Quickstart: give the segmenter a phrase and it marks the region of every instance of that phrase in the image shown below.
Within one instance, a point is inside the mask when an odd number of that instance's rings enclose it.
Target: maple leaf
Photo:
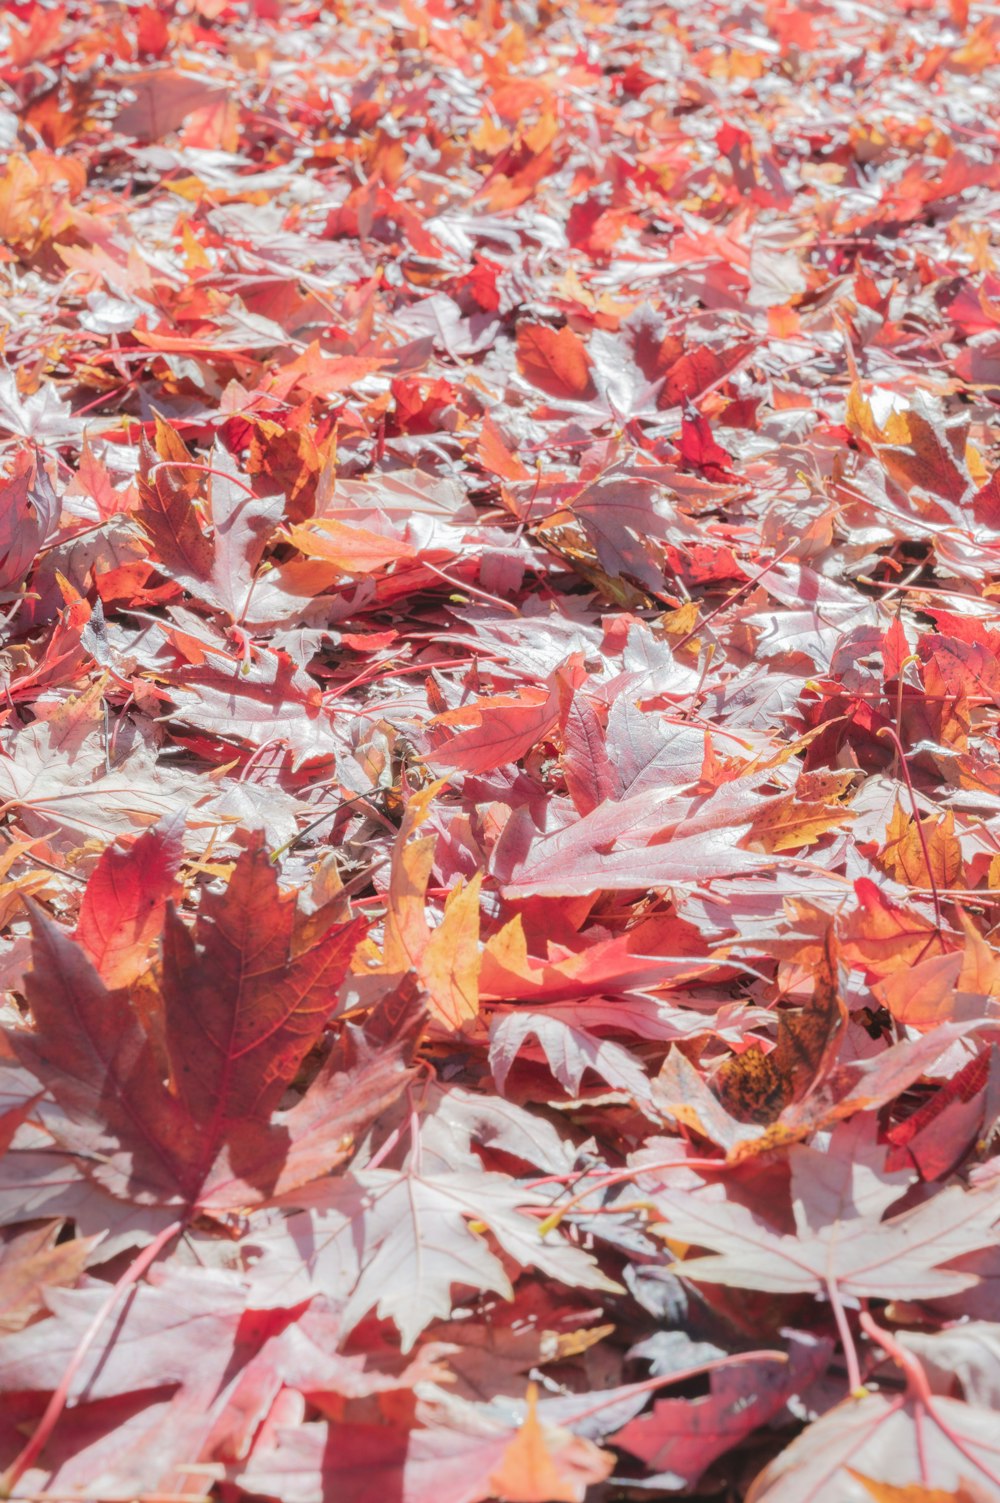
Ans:
[[[60,1286],[73,1285],[82,1274],[101,1237],[77,1238],[59,1242],[61,1223],[55,1222],[27,1230],[9,1240],[0,1250],[0,1331],[7,1333],[17,1331],[28,1325],[45,1310],[50,1291]]]
[[[726,479],[730,474],[730,456],[713,437],[709,421],[693,407],[687,406],[682,419],[681,432],[678,447],[682,460],[711,479]]]
[[[849,397],[847,419],[850,429],[874,450],[890,476],[907,490],[915,489],[918,494],[951,502],[963,499],[969,490],[969,479],[964,465],[965,435],[961,417],[945,425],[923,393],[917,393],[908,407],[893,395],[883,422],[876,421],[871,404],[855,386]]]
[[[877,979],[900,969],[907,969],[917,960],[941,945],[941,939],[932,921],[888,897],[869,878],[861,878],[854,885],[860,906],[841,928],[841,940],[846,957],[864,966],[870,979]]]
[[[27,985],[36,1031],[10,1033],[12,1046],[67,1112],[64,1145],[82,1155],[86,1171],[116,1194],[148,1203],[217,1206],[249,1203],[272,1191],[284,1178],[296,1181],[294,1146],[287,1126],[270,1124],[275,1106],[336,1005],[336,993],[364,927],[359,923],[334,926],[301,951],[294,949],[294,899],[279,894],[276,874],[258,841],[241,854],[224,895],[203,891],[194,932],[187,929],[172,907],[166,909],[155,1003],[140,1008],[125,991],[108,991],[81,950],[47,918],[36,912],[33,966]],[[365,1100],[364,1071],[355,1090],[340,1089],[341,1112],[331,1111],[325,1156],[311,1149],[307,1176],[340,1160],[350,1149],[350,1133],[403,1085],[393,1069],[373,1072],[371,1099]]]
[[[864,1137],[863,1117],[839,1131],[826,1151],[796,1145],[789,1150],[796,1234],[781,1234],[741,1204],[715,1201],[709,1196],[666,1193],[656,1199],[671,1237],[720,1250],[710,1256],[690,1258],[675,1266],[687,1277],[744,1288],[781,1291],[833,1290],[847,1296],[910,1299],[930,1298],[971,1286],[976,1277],[943,1266],[962,1254],[991,1243],[1000,1205],[994,1196],[951,1185],[924,1203],[886,1220],[883,1214],[900,1195],[909,1176],[884,1173],[884,1152]]]
[[[497,1000],[552,1001],[581,1000],[600,990],[618,993],[659,982],[669,975],[698,971],[699,936],[681,923],[652,924],[650,931],[641,926],[614,939],[596,940],[576,950],[549,940],[543,957],[530,954],[522,915],[518,914],[485,941],[481,958],[480,995]],[[674,952],[670,957],[656,953],[666,940]],[[642,953],[647,944],[651,953]]]
[[[900,1331],[898,1338],[900,1346],[918,1358],[932,1390],[945,1396],[953,1396],[958,1384],[965,1399],[984,1408],[995,1407],[1000,1391],[1000,1324],[971,1320],[941,1331],[926,1334],[918,1331]]]
[[[808,1138],[813,1132],[852,1117],[855,1113],[878,1109],[927,1073],[952,1045],[975,1031],[979,1018],[938,1025],[918,1040],[901,1041],[870,1058],[837,1062],[797,1101],[790,1102],[769,1125],[739,1123],[722,1110],[716,1096],[702,1083],[697,1090],[675,1090],[665,1077],[679,1070],[679,1056],[672,1054],[653,1089],[662,1109],[672,1112],[727,1148],[730,1162],[740,1162]]]
[[[747,1495],[748,1503],[806,1503],[870,1503],[872,1483],[915,1491],[914,1503],[941,1493],[947,1498],[977,1500],[981,1484],[988,1499],[1000,1490],[1000,1453],[992,1411],[942,1398],[929,1406],[916,1397],[899,1398],[881,1392],[845,1401],[819,1419],[758,1476]]]
[[[207,465],[194,464],[179,436],[158,417],[156,421],[156,450],[144,446],[139,483],[140,505],[136,513],[155,545],[161,567],[193,593],[208,597],[234,620],[241,620],[249,604],[254,575],[268,540],[283,512],[284,502],[280,495],[258,497],[240,476],[232,457],[217,443]],[[208,502],[206,520],[212,525],[210,534],[202,528],[196,503],[204,468],[208,470]]]
[[[704,762],[706,742],[703,729],[643,711],[631,695],[624,694],[614,700],[608,714],[606,750],[610,783],[607,796],[621,799],[668,786],[683,787],[698,781]]]
[[[482,1503],[495,1498],[514,1503],[581,1503],[587,1486],[602,1481],[610,1469],[611,1458],[584,1439],[570,1435],[552,1423],[529,1422],[527,1435],[506,1416],[458,1411],[453,1403],[440,1414],[428,1414],[431,1423],[408,1430],[396,1426],[355,1424],[334,1445],[332,1428],[312,1423],[278,1430],[272,1449],[258,1449],[238,1478],[242,1485],[255,1492],[303,1503],[328,1490],[347,1503],[360,1503],[371,1495],[371,1486],[402,1484],[411,1503]]]
[[[341,573],[363,575],[377,573],[399,560],[416,558],[416,550],[410,545],[379,534],[360,526],[348,525],[334,518],[324,517],[316,520],[310,525],[300,525],[290,529],[289,539],[304,556],[333,564]]]
[[[242,620],[249,602],[255,572],[271,535],[284,512],[284,498],[279,494],[256,496],[239,475],[233,458],[217,445],[210,454],[211,471],[208,487],[208,514],[212,527],[212,569],[209,583],[216,599],[234,620]]]
[[[928,1488],[919,1483],[898,1487],[890,1483],[877,1481],[849,1468],[847,1473],[862,1484],[876,1503],[983,1503],[987,1495],[975,1484],[962,1483],[956,1490],[940,1488]]]
[[[648,545],[647,539],[678,542],[695,536],[694,529],[669,502],[655,472],[648,476],[623,465],[610,469],[588,484],[570,503],[571,514],[579,519],[603,569],[611,576],[629,574],[655,593],[663,590],[664,572]]]
[[[686,400],[693,401],[737,368],[754,349],[754,340],[740,340],[724,348],[714,348],[707,344],[696,344],[692,338],[690,348],[685,348],[687,338],[665,341],[660,359],[673,357],[665,373],[659,401],[661,407],[680,405]]]
[[[795,1100],[802,1097],[832,1067],[846,1020],[846,1010],[840,996],[836,952],[831,931],[826,936],[824,959],[816,972],[812,996],[805,1008],[779,1013],[776,1044],[769,1053],[757,1042],[741,1053],[723,1061],[713,1080],[714,1088],[725,1106],[737,1117],[766,1124],[772,1122]]]
[[[626,1093],[641,1109],[646,1108],[653,1117],[657,1115],[648,1078],[637,1060],[616,1042],[596,1036],[576,1021],[575,1010],[560,1010],[550,1007],[544,1012],[517,1011],[499,1019],[491,1030],[490,1061],[498,1089],[503,1091],[511,1066],[529,1038],[536,1038],[554,1076],[570,1095],[578,1097],[584,1073],[591,1070],[608,1084]]]
[[[554,727],[558,718],[560,698],[558,684],[547,691],[530,689],[517,696],[488,697],[474,706],[439,716],[437,723],[451,725],[461,721],[475,720],[476,724],[469,730],[461,730],[432,752],[429,760],[440,765],[476,772],[489,771],[521,758]]]
[[[198,513],[193,504],[200,482],[200,474],[178,434],[161,420],[156,419],[156,450],[148,447],[143,451],[143,471],[140,477],[140,505],[136,513],[155,545],[158,559],[180,582],[190,581],[193,589],[204,585],[211,576],[214,550],[200,524]]]
[[[170,677],[170,693],[179,720],[201,732],[258,747],[278,739],[290,747],[296,766],[311,759],[321,759],[332,754],[329,718],[324,712],[317,687],[281,652],[263,651],[248,663],[216,652],[207,652],[201,662],[180,667]]]
[[[767,852],[803,848],[814,843],[829,832],[843,827],[853,816],[851,811],[834,801],[848,791],[852,779],[849,773],[831,776],[806,773],[800,777],[793,792],[769,801],[752,820],[746,841],[758,843]]]
[[[157,1284],[146,1284],[130,1302],[116,1340],[107,1329],[77,1377],[77,1394],[91,1401],[163,1383],[190,1383],[210,1389],[220,1379],[233,1353],[239,1324],[247,1308],[247,1288],[232,1276],[212,1269],[204,1279],[193,1279],[190,1270],[173,1270]],[[47,1392],[55,1388],[83,1330],[106,1295],[106,1288],[96,1279],[86,1287],[50,1293],[51,1317],[20,1332],[17,1340],[6,1344],[0,1371],[0,1388]]]
[[[950,810],[938,821],[921,820],[923,840],[913,817],[906,814],[898,800],[886,833],[886,844],[880,855],[880,862],[896,880],[911,886],[924,887],[933,884],[946,889],[961,885],[963,868],[961,846],[954,828],[954,815]]]
[[[23,579],[39,548],[58,519],[58,500],[46,473],[29,452],[23,452],[9,476],[5,478],[0,489],[0,590],[6,591]]]
[[[758,1426],[781,1413],[789,1399],[822,1373],[830,1358],[830,1344],[801,1338],[793,1340],[788,1364],[761,1363],[724,1366],[711,1374],[709,1396],[698,1399],[657,1399],[650,1413],[632,1420],[614,1436],[615,1443],[642,1459],[656,1474],[660,1485],[673,1489],[693,1487],[716,1458],[724,1454]]]
[[[424,985],[430,1015],[446,1028],[459,1029],[477,1016],[479,1007],[478,976],[480,967],[479,938],[479,913],[480,873],[467,885],[459,883],[449,894],[440,923],[432,930],[425,913],[426,894],[437,842],[434,836],[408,840],[409,832],[425,818],[429,789],[411,800],[393,854],[385,922],[385,941],[380,969],[389,974],[412,971]]]
[[[143,835],[123,854],[109,846],[102,854],[90,878],[80,908],[75,937],[93,963],[104,984],[113,989],[137,980],[153,939],[161,932],[167,903],[173,889],[181,857],[181,820],[177,818]]]
[[[537,1386],[531,1383],[528,1390],[526,1415],[504,1452],[499,1464],[489,1477],[489,1484],[494,1494],[507,1503],[540,1503],[543,1498],[549,1503],[582,1503],[588,1487],[599,1481],[613,1469],[613,1459],[609,1453],[600,1454],[585,1440],[540,1423],[537,1411]]]
[[[526,808],[517,811],[508,822],[492,856],[492,869],[508,897],[551,896],[662,886],[759,868],[761,857],[739,847],[744,821],[752,814],[747,790],[726,790],[713,799],[670,799],[668,794],[652,801],[642,795],[604,802],[573,824],[563,821],[550,833],[539,832]]]
[[[346,1357],[336,1350],[341,1330],[336,1314],[322,1299],[307,1305],[275,1304],[255,1308],[246,1277],[223,1269],[176,1269],[159,1271],[131,1297],[114,1326],[105,1328],[77,1373],[67,1431],[82,1420],[78,1449],[61,1449],[51,1458],[50,1486],[106,1487],[109,1462],[113,1465],[113,1491],[127,1492],[137,1479],[154,1475],[166,1486],[186,1464],[244,1453],[257,1432],[260,1406],[267,1410],[283,1391],[314,1395],[321,1402],[331,1402],[334,1395],[357,1398],[404,1389],[440,1374],[433,1363],[419,1357],[396,1374],[375,1369],[362,1357]],[[97,1280],[55,1302],[48,1318],[21,1333],[9,1367],[1,1363],[0,1383],[20,1395],[53,1389],[101,1302],[103,1285]],[[129,1417],[123,1431],[116,1428],[123,1416]]]
[[[468,1169],[434,1172],[412,1163],[404,1170],[364,1169],[314,1187],[307,1196],[311,1208],[309,1237],[346,1290],[345,1321],[353,1327],[371,1310],[397,1324],[405,1352],[432,1320],[449,1316],[454,1287],[496,1292],[510,1300],[515,1293],[504,1264],[482,1234],[487,1228],[513,1263],[585,1288],[616,1289],[589,1256],[558,1237],[542,1237],[532,1212],[551,1205],[544,1196],[520,1188],[506,1176]],[[306,1192],[298,1191],[295,1198],[301,1202]]]
[[[594,388],[586,349],[577,335],[568,327],[555,330],[546,325],[521,323],[517,336],[517,356],[519,367],[527,379],[551,396],[580,398],[594,393]]]
[[[156,140],[173,130],[194,110],[202,106],[224,88],[223,83],[198,73],[169,68],[136,71],[130,74],[127,87],[133,97],[118,110],[114,123],[121,134],[141,139]]]

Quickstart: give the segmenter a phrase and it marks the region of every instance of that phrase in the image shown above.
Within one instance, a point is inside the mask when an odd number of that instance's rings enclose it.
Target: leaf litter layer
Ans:
[[[1000,278],[993,227],[1000,202],[1000,17],[975,3],[599,3],[196,0],[190,5],[9,0],[0,19],[0,580],[4,697],[0,723],[0,1151],[0,1457],[4,1495],[27,1499],[278,1499],[285,1503],[597,1503],[670,1496],[775,1503],[976,1503],[1000,1498],[1000,1174],[993,1151],[1000,1108],[1000,609]]]

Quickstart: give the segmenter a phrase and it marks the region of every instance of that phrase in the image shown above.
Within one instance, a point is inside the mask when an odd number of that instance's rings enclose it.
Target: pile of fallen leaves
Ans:
[[[0,1222],[0,1492],[21,1499],[340,1503],[574,1503],[681,1496],[765,1503],[977,1503],[1000,1499],[1000,944],[1000,452],[1000,264],[990,236],[1000,210],[1000,13],[995,6],[921,0],[426,0],[6,0],[0,21],[0,605],[4,694],[0,714]]]

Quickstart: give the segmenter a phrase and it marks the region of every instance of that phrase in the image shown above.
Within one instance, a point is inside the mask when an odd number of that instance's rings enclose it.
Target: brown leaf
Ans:
[[[714,1088],[721,1102],[737,1119],[766,1125],[774,1121],[785,1108],[808,1092],[830,1066],[837,1052],[848,1015],[839,993],[836,947],[831,930],[827,937],[825,957],[817,971],[811,1000],[803,1008],[783,1009],[778,1015],[776,1046],[769,1052],[754,1042],[747,1050],[724,1061],[713,1078]]]

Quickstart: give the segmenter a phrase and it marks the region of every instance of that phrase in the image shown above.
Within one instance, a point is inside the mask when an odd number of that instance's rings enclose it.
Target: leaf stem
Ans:
[[[237,486],[253,499],[257,499],[256,493],[250,485],[240,477],[200,461],[192,460],[179,460],[161,459],[154,462],[149,471],[149,477],[162,468],[172,468],[189,469],[226,480]]]
[[[892,1333],[877,1325],[868,1312],[863,1311],[860,1318],[862,1328],[902,1370],[905,1375],[909,1397],[918,1406],[926,1410],[946,1438],[972,1467],[984,1475],[993,1484],[1000,1482],[1000,1474],[990,1468],[970,1447],[969,1439],[955,1428],[938,1407],[925,1370],[921,1362],[898,1342]]]
[[[897,686],[896,711],[896,731],[901,745],[903,706],[903,699],[905,683],[905,673],[908,666],[921,661],[918,654],[910,654],[900,663]],[[898,769],[900,761],[900,750],[898,746],[894,752],[894,759],[893,776],[898,775]]]
[[[138,1281],[173,1237],[183,1230],[184,1222],[177,1220],[168,1225],[133,1260],[112,1288],[79,1341],[47,1406],[33,1434],[0,1480],[0,1498],[8,1499],[21,1477],[43,1449],[67,1403],[72,1382],[101,1329],[123,1293]]]
[[[846,1363],[849,1388],[852,1396],[862,1395],[864,1390],[857,1349],[847,1316],[835,1278],[831,1277],[826,1280],[827,1296],[833,1313]]]
[[[889,1331],[879,1326],[866,1310],[860,1314],[860,1323],[863,1330],[902,1370],[906,1378],[908,1387],[913,1396],[926,1405],[933,1407],[933,1397],[924,1368],[917,1358],[903,1347]]]
[[[672,650],[675,654],[703,629],[706,625],[748,592],[778,563],[786,557],[801,540],[797,536],[756,573],[735,590],[697,622],[694,628],[690,631],[675,644],[671,644]]]
[[[416,562],[423,568],[436,575],[462,593],[482,600],[516,616],[522,614],[517,606],[475,586],[462,582],[424,558],[419,558]]]
[[[629,1393],[654,1392],[660,1388],[732,1366],[748,1363],[769,1361],[781,1364],[788,1364],[788,1353],[765,1349],[728,1354],[688,1368],[654,1376],[627,1386]],[[619,1389],[603,1396],[595,1395],[595,1403],[589,1408],[575,1414],[571,1423],[575,1426],[583,1419],[621,1401],[623,1390]]]

